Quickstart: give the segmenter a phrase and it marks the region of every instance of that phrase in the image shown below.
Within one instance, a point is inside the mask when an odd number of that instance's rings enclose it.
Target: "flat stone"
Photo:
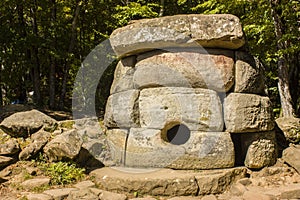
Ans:
[[[134,89],[133,80],[133,76],[135,69],[136,57],[132,56],[128,57],[127,57],[120,60],[117,65],[114,74],[114,78],[110,91],[111,95],[112,94],[119,92],[125,91],[129,90]]]
[[[246,154],[244,163],[248,168],[253,169],[260,169],[264,167],[273,165],[276,163],[277,157],[277,151],[278,153],[275,135],[275,131],[271,131],[269,132],[247,133],[241,135],[241,139],[242,145],[241,143],[243,154]]]
[[[6,118],[1,122],[0,127],[1,129],[9,135],[13,137],[27,137],[36,132],[42,128],[43,128],[48,131],[53,130],[54,130],[57,125],[57,124],[56,120],[55,120],[43,113],[37,110],[30,110],[32,111],[19,112],[12,115]]]
[[[230,93],[225,99],[224,104],[224,115],[226,130],[232,133],[253,132],[266,131],[273,130],[274,126],[273,109],[272,111],[271,103],[269,98],[253,94]]]
[[[82,189],[88,188],[95,187],[95,183],[91,182],[93,181],[86,180],[88,181],[83,181],[78,183],[74,185],[75,188]]]
[[[15,159],[11,157],[1,156],[0,157],[0,169],[5,167],[9,165],[15,161]]]
[[[110,168],[101,168],[91,172],[90,175],[95,177],[95,183],[99,185],[99,187],[105,190],[115,192],[125,192],[132,193],[137,192],[142,195],[142,194],[146,194],[155,196],[160,195],[165,196],[196,195],[197,193],[198,187],[196,182],[194,176],[187,173],[181,173],[181,172],[168,169],[159,169],[161,170],[145,173],[146,172],[137,173],[138,169],[132,169],[131,173],[127,171],[125,172],[119,170],[127,170],[122,168],[118,170]]]
[[[170,200],[199,200],[203,198],[200,197],[186,196],[182,196],[178,197],[174,197],[167,199]]]
[[[286,148],[283,152],[282,159],[291,166],[300,174],[300,145],[291,145],[290,147]]]
[[[264,72],[262,66],[258,59],[255,58],[246,52],[240,51],[236,51],[235,76],[235,83],[234,92],[239,93],[265,94],[265,89],[264,76],[263,78]]]
[[[246,190],[247,192],[247,188],[242,184],[240,183],[236,183],[232,185],[229,191],[231,194],[231,195],[236,196],[242,196],[245,192]]]
[[[155,196],[181,196],[196,195],[199,191],[198,195],[213,194],[221,193],[230,188],[230,185],[237,180],[246,176],[246,168],[237,168],[217,170],[202,170],[197,172],[193,171],[182,170],[160,169],[150,168],[146,169],[130,168],[103,168],[95,170],[90,173],[91,176],[95,177],[95,183],[101,188],[108,191],[132,193],[137,192],[142,195],[145,194]]]
[[[78,189],[72,188],[63,188],[61,189],[53,189],[44,191],[43,194],[49,195],[50,196],[55,200],[61,200],[65,199],[69,195],[71,191],[74,191]]]
[[[83,189],[70,191],[70,192],[67,198],[65,199],[70,200],[82,200],[80,199],[89,200],[97,200],[99,199],[98,195],[97,195],[92,192],[91,192],[89,188],[85,188]]]
[[[27,200],[52,200],[52,197],[48,195],[44,194],[39,194],[31,193],[27,195],[26,196]]]
[[[282,192],[280,196],[281,199],[300,199],[300,184],[294,184],[292,185],[291,185]]]
[[[127,196],[123,194],[120,194],[107,191],[103,191],[99,196],[101,200],[126,200],[127,198]]]
[[[106,110],[104,118],[104,123],[107,127],[114,128],[119,128],[139,127],[139,120],[138,103],[139,91],[137,90],[127,90],[129,91],[120,92],[109,96],[108,100],[107,101]]]
[[[202,196],[201,200],[217,200],[216,196],[214,195],[207,195],[203,197]]]
[[[179,87],[206,88],[221,92],[229,91],[234,83],[234,51],[213,49],[204,49],[200,48],[198,49],[177,49],[173,52],[171,49],[169,52],[165,51],[155,51],[143,54],[137,57],[136,71],[134,73],[133,80],[135,88],[146,88],[159,86],[170,87]]]
[[[21,183],[21,186],[26,189],[30,189],[38,187],[40,187],[44,186],[49,185],[50,181],[50,178],[33,178],[35,179],[30,179],[25,181]]]
[[[0,144],[0,155],[4,155],[5,157],[5,155],[9,156],[10,155],[14,155],[20,151],[20,148],[18,143],[16,139],[12,138],[10,139],[9,140],[2,144]]]
[[[151,50],[152,49],[162,49],[172,47],[193,47],[197,46],[233,49],[237,49],[244,45],[244,41],[242,28],[239,19],[233,15],[223,14],[219,14],[217,15],[181,15],[169,16],[151,19],[138,20],[134,23],[121,28],[116,29],[110,36],[110,41],[111,45],[118,57],[123,57]]]
[[[245,191],[242,197],[243,197],[243,200],[259,200],[257,199],[262,200],[276,200],[277,198],[275,196],[267,195],[260,193],[252,191]]]
[[[179,123],[186,125],[190,131],[223,131],[223,119],[221,103],[219,98],[216,92],[211,90],[198,88],[197,89],[176,87],[162,87],[158,88],[143,89],[140,93],[139,101],[140,119],[141,127],[151,129],[167,129]]]

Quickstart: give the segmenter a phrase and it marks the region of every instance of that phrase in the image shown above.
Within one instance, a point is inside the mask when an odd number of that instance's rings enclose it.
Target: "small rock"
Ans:
[[[157,200],[155,198],[149,197],[145,197],[143,198],[133,198],[129,200]]]
[[[282,192],[280,196],[281,199],[300,199],[300,184],[295,184],[291,186],[288,187],[290,188],[286,188],[285,191]]]
[[[44,194],[37,194],[31,193],[26,195],[27,200],[52,200],[52,197],[48,195]]]
[[[0,156],[0,169],[5,167],[6,166],[7,166],[14,162],[15,159],[10,157],[2,156]]]
[[[237,183],[239,183],[245,186],[247,186],[251,184],[252,182],[250,178],[243,178],[237,181]]]
[[[296,144],[300,142],[300,120],[299,118],[289,117],[284,117],[276,119],[276,122],[279,128],[283,131],[284,135],[287,140],[288,141],[292,143]]]
[[[75,188],[82,189],[93,187],[95,186],[95,182],[94,184],[93,182],[88,180],[89,181],[83,181],[78,183],[74,185]]]
[[[291,146],[284,150],[283,153],[283,157],[282,155],[283,160],[295,169],[296,169],[299,174],[300,172],[300,145],[291,145]]]
[[[63,159],[72,159],[76,157],[79,154],[83,141],[79,134],[78,134],[76,130],[71,130],[57,136],[52,140],[48,143],[46,145],[43,150],[50,162],[55,161],[59,161]]]
[[[16,139],[9,139],[8,141],[3,144],[0,144],[0,155],[13,155],[19,152],[20,148],[18,142],[17,143]]]
[[[216,196],[212,195],[209,195],[202,197],[201,200],[217,200]]]
[[[98,200],[99,198],[98,196],[93,193],[87,188],[84,189],[71,191],[68,197],[67,196],[67,200],[82,200],[80,199],[89,200]]]
[[[198,197],[186,196],[182,196],[178,197],[174,197],[167,200],[200,200],[201,198],[202,197]]]
[[[33,178],[35,179],[30,179],[25,181],[22,183],[21,184],[22,187],[26,189],[32,189],[37,187],[41,187],[44,186],[49,185],[50,181],[50,178]]]
[[[127,198],[127,196],[123,194],[119,194],[107,191],[103,191],[99,196],[101,200],[126,200]]]
[[[234,196],[242,196],[247,190],[247,188],[243,185],[240,183],[236,183],[232,185],[230,189],[230,193]]]
[[[49,195],[50,196],[55,200],[62,200],[66,198],[70,193],[72,191],[78,190],[75,188],[64,188],[62,189],[53,189],[44,191],[43,194]]]
[[[246,200],[274,200],[276,199],[275,196],[273,196],[267,195],[252,191],[246,191],[243,195],[243,199]]]

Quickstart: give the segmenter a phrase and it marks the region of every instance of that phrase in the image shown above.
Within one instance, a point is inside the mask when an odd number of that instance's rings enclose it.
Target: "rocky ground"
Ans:
[[[87,174],[82,180],[66,185],[57,185],[49,186],[50,178],[42,174],[35,162],[29,161],[20,161],[8,167],[1,171],[0,199],[6,200],[21,199],[36,200],[65,199],[72,200],[81,199],[120,200],[132,199],[149,200],[155,199],[168,200],[191,200],[195,199],[210,200],[225,200],[229,199],[236,200],[255,200],[259,199],[263,200],[282,199],[300,199],[300,175],[291,167],[286,165],[280,158],[275,166],[265,168],[259,171],[253,171],[247,170],[247,177],[239,179],[234,183],[224,192],[220,194],[210,194],[199,196],[152,196],[145,194],[141,194],[138,192],[111,192],[103,190],[101,185],[99,185],[94,176]],[[188,187],[181,189],[182,194],[191,189]],[[160,177],[169,177],[164,172]],[[168,186],[175,187],[171,181]],[[218,184],[223,184],[220,178]],[[114,184],[123,184],[117,182]],[[211,191],[218,191],[213,189]]]

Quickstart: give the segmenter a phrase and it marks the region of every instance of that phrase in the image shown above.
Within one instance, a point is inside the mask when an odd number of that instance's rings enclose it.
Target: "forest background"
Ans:
[[[296,0],[238,0],[234,1],[222,0],[134,0],[130,1],[120,0],[0,0],[0,107],[12,103],[23,102],[31,91],[33,91],[33,104],[37,107],[55,110],[62,110],[71,111],[73,86],[76,75],[85,57],[100,43],[106,40],[114,29],[124,26],[132,20],[151,18],[180,14],[208,14],[229,13],[238,16],[241,20],[246,37],[248,51],[253,55],[257,56],[264,65],[268,92],[273,104],[275,114],[283,116],[300,116],[300,2]],[[110,87],[116,62],[108,67],[99,82],[96,97],[96,109],[100,115],[104,110]]]

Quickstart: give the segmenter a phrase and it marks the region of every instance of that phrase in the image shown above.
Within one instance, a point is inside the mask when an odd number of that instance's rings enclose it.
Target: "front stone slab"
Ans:
[[[217,93],[211,90],[198,88],[196,89],[190,88],[168,87],[157,88],[143,89],[140,94],[139,103],[141,128],[157,129],[161,130],[168,127],[181,123],[187,126],[192,131],[223,131],[223,120],[221,103]]]
[[[136,21],[136,22],[121,28],[116,29],[111,35],[110,40],[111,45],[118,57],[124,57],[155,49],[164,49],[170,47],[193,47],[198,46],[216,48],[237,49],[244,45],[244,41],[242,28],[239,19],[235,16],[227,14],[220,14],[218,15],[183,15],[169,16],[151,19],[147,19]]]
[[[130,130],[126,151],[126,161],[125,166],[129,167],[146,168],[152,167],[159,168],[165,167],[175,169],[205,169],[226,168],[234,166],[234,147],[229,133],[223,132],[181,132],[179,128],[177,135],[178,138],[174,137],[174,140],[179,139],[183,144],[178,145],[174,144],[177,141],[166,141],[164,134],[168,134],[159,130],[135,128]],[[189,135],[186,137],[182,137],[182,134]],[[187,138],[187,140],[182,141]]]
[[[233,133],[252,132],[266,131],[273,130],[274,126],[274,121],[272,108],[271,103],[268,97],[265,97],[257,95],[251,94],[231,93],[225,98],[224,105],[224,117],[225,121],[226,131]]]
[[[234,55],[233,51],[212,49],[194,48],[196,49],[177,49],[173,52],[155,51],[138,56],[137,60],[136,69],[133,79],[135,88],[145,88],[161,86],[170,87],[181,87],[204,88],[222,92],[229,91],[234,83]]]
[[[129,90],[127,91],[121,92],[114,94],[110,95],[107,101],[106,109],[104,119],[104,123],[107,127],[112,128],[118,128],[139,127],[139,119],[138,106],[139,90]]]
[[[216,194],[221,193],[229,189],[232,184],[239,179],[246,177],[246,168],[239,167],[241,168],[236,168],[216,170],[201,170],[196,172],[194,171],[181,170],[161,169],[151,169],[145,170],[130,168],[103,168],[95,170],[90,173],[91,176],[95,177],[95,183],[102,189],[115,192],[119,192],[132,193],[137,192],[142,195],[145,194],[155,196],[180,196],[212,194]]]

